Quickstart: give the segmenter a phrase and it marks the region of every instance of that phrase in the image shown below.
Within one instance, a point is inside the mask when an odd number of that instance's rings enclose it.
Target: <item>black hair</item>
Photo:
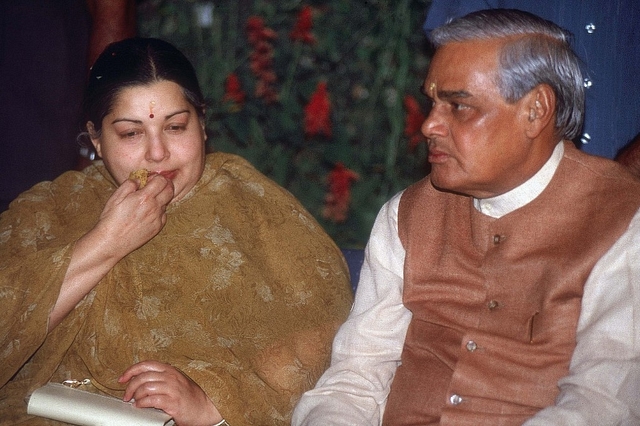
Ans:
[[[143,85],[147,85],[160,81],[172,81],[180,86],[186,98],[195,108],[200,118],[204,119],[206,103],[199,85],[196,73],[191,63],[176,47],[165,41],[153,38],[140,38],[136,37],[112,43],[105,48],[92,67],[86,89],[83,103],[84,123],[92,121],[96,134],[100,133],[103,118],[109,113],[118,94],[125,88]]]

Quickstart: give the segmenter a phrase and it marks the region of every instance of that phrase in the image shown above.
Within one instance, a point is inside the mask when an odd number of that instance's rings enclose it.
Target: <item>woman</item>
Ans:
[[[102,160],[80,172],[68,172],[52,182],[42,182],[18,197],[0,217],[0,308],[5,314],[0,320],[0,418],[10,423],[48,424],[46,420],[27,417],[24,397],[44,383],[91,379],[84,389],[120,397],[140,407],[154,407],[166,411],[178,425],[213,425],[225,419],[231,425],[287,424],[298,396],[313,385],[327,364],[333,333],[349,312],[351,297],[346,267],[338,249],[303,207],[290,195],[238,157],[220,153],[205,155],[204,102],[194,71],[187,59],[171,45],[157,39],[131,39],[109,45],[93,66],[84,103],[88,136]],[[146,169],[149,177],[130,178],[131,172]]]

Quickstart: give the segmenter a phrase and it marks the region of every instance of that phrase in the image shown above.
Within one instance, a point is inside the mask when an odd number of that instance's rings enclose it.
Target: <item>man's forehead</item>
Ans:
[[[494,90],[498,69],[498,48],[500,44],[497,40],[493,43],[484,40],[482,41],[456,42],[440,47],[434,56],[430,65],[428,73],[421,90],[427,96],[433,98],[437,96],[441,98],[465,98],[472,97],[477,91]]]
[[[469,98],[474,96],[470,91],[463,88],[451,89],[444,86],[439,87],[437,83],[433,81],[430,82],[427,80],[420,89],[421,93],[430,98],[450,99],[457,98]]]

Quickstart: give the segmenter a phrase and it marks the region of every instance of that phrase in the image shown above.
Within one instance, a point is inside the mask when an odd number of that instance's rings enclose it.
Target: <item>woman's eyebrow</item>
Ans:
[[[173,113],[171,113],[165,116],[165,119],[168,119],[177,115],[184,113],[190,114],[190,110],[188,109],[183,109],[185,110],[180,110]]]
[[[140,120],[125,118],[116,118],[110,123],[113,124],[120,122],[129,122],[137,124],[142,124],[142,121]]]
[[[114,124],[120,122],[129,122],[137,124],[142,124],[142,121],[137,119],[133,119],[122,117],[124,118],[117,118],[113,120],[111,124]],[[166,115],[164,119],[168,119],[180,114],[185,113],[190,114],[190,111],[187,109],[183,109],[185,110],[180,110]]]

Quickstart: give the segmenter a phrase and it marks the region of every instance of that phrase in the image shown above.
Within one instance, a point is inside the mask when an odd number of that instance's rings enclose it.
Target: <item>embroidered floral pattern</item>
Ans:
[[[340,252],[318,224],[288,192],[275,185],[237,156],[219,153],[208,156],[204,174],[188,198],[167,208],[168,222],[157,236],[121,260],[58,327],[46,334],[48,314],[57,297],[75,241],[94,225],[115,185],[102,165],[88,167],[82,189],[71,195],[75,172],[64,174],[51,186],[33,188],[0,217],[0,307],[5,314],[0,318],[0,401],[13,401],[0,406],[0,418],[13,421],[27,414],[6,408],[20,406],[32,383],[63,380],[72,377],[90,377],[94,387],[120,397],[124,389],[116,380],[129,365],[147,359],[160,359],[182,369],[219,404],[231,424],[262,425],[289,425],[292,408],[299,395],[316,381],[329,359],[331,339],[339,323],[345,319],[352,302],[351,290]],[[75,213],[60,208],[70,196],[84,207]],[[301,364],[299,350],[315,356]],[[309,338],[319,333],[323,338]]]

